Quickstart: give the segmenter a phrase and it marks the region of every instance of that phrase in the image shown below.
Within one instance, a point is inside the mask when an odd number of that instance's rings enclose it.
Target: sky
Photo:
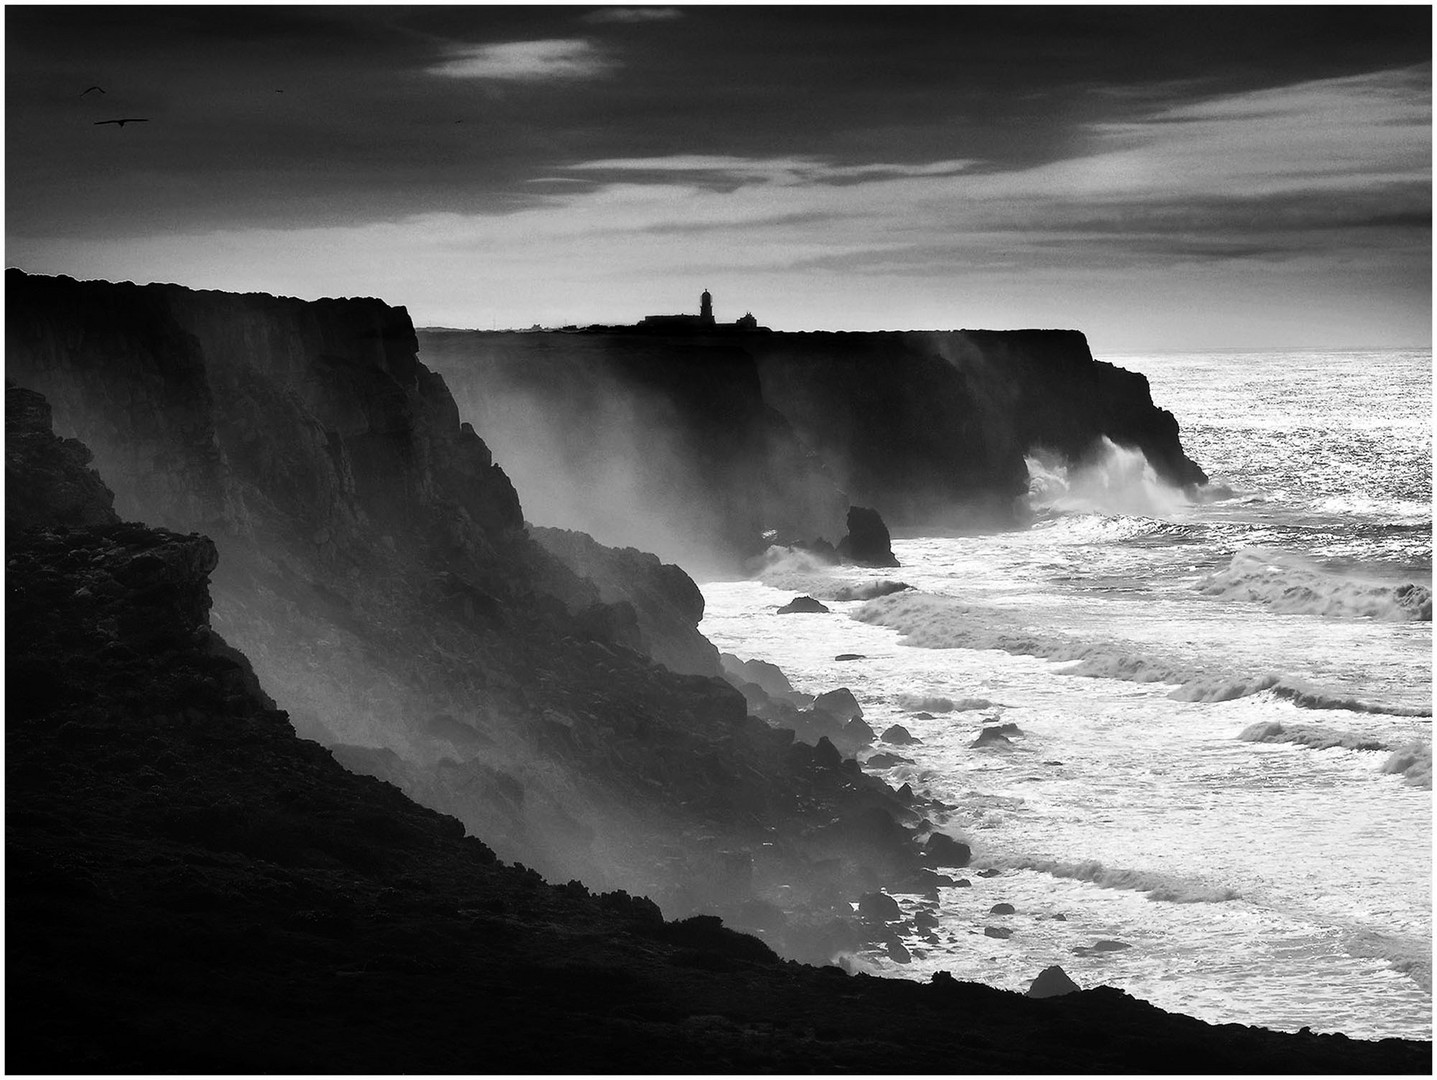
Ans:
[[[132,6],[8,5],[5,9],[5,263],[31,272],[314,297],[372,295],[407,307],[417,325],[497,328],[633,322],[647,314],[693,312],[707,287],[720,322],[751,312],[774,330],[1066,327],[1085,331],[1096,353],[1224,348],[1431,346],[1431,7],[915,6]]]

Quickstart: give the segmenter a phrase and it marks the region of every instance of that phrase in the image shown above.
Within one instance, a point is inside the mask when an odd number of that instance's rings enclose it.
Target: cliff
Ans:
[[[655,526],[650,545],[688,517],[696,500],[721,511],[723,529],[707,521],[682,537],[687,550],[699,539],[728,556],[752,551],[762,530],[774,530],[781,539],[842,538],[841,513],[814,494],[825,483],[855,504],[876,509],[890,526],[907,529],[1007,527],[1021,520],[1029,480],[1024,456],[1041,448],[1079,464],[1106,438],[1142,450],[1160,477],[1180,488],[1203,484],[1207,476],[1182,452],[1176,419],[1153,404],[1145,377],[1093,359],[1083,334],[1061,330],[841,333],[656,334],[597,328],[582,333],[508,333],[425,330],[419,333],[421,355],[447,378],[469,415],[484,415],[483,429],[527,492],[548,487],[563,498],[528,501],[534,521],[585,529],[610,542],[628,542],[625,532]],[[756,436],[753,420],[763,414],[780,435]],[[715,423],[738,441],[714,438]],[[534,432],[549,432],[536,449]]]
[[[677,569],[577,541],[562,546],[597,583],[582,578],[528,535],[515,491],[473,428],[462,422],[442,379],[420,364],[407,314],[374,300],[302,301],[6,274],[8,374],[50,397],[57,429],[89,444],[122,517],[212,537],[220,558],[213,577],[214,627],[243,654],[301,735],[325,744],[347,767],[391,781],[426,805],[454,815],[505,858],[521,860],[550,877],[649,895],[670,915],[719,911],[793,955],[824,959],[862,939],[848,902],[881,883],[921,890],[934,886],[912,832],[924,810],[840,759],[748,715],[742,696],[720,678],[674,672],[654,658],[703,673],[709,662],[694,629],[696,591]]]
[[[7,391],[7,476],[26,501],[7,500],[7,693],[6,751],[7,1067],[18,1073],[269,1073],[800,1072],[1428,1072],[1431,1044],[1205,1026],[1102,987],[1041,1000],[938,977],[930,984],[869,978],[779,961],[764,944],[704,917],[666,923],[649,900],[544,883],[531,869],[504,865],[456,820],[417,806],[390,785],[345,771],[323,748],[295,736],[286,715],[260,692],[248,665],[210,629],[207,581],[217,554],[208,538],[119,522],[81,447],[51,435],[45,403],[25,390]]]

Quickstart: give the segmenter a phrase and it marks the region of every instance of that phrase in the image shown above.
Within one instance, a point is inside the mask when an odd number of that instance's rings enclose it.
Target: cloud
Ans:
[[[661,177],[682,176],[691,183],[709,179],[725,185],[759,182],[784,185],[823,184],[922,176],[945,176],[961,172],[976,164],[970,160],[953,160],[911,164],[867,163],[843,165],[808,157],[749,158],[724,155],[690,155],[601,159],[568,165],[570,170],[620,175],[649,173]]]
[[[606,74],[618,65],[601,53],[593,44],[583,39],[545,39],[456,47],[448,59],[427,69],[432,74],[454,78],[530,81],[561,79],[588,79]]]
[[[48,255],[12,236],[6,257],[27,270],[180,279],[199,287],[380,295],[411,307],[420,323],[485,326],[492,312],[513,325],[631,321],[651,311],[684,309],[693,282],[777,327],[859,328],[958,325],[1070,325],[1129,341],[1225,341],[1230,344],[1422,340],[1430,331],[1430,96],[1419,72],[1397,71],[1152,106],[1120,123],[1094,121],[1075,131],[1067,159],[1015,166],[948,159],[904,164],[798,155],[681,154],[596,158],[565,166],[566,184],[548,167],[521,208],[489,213],[425,213],[387,222],[301,230],[233,230],[199,237],[167,233],[127,247],[53,244]]]
[[[645,7],[607,7],[591,12],[583,17],[583,21],[596,24],[611,23],[637,23],[672,20],[682,16],[681,9],[674,7],[644,6]]]

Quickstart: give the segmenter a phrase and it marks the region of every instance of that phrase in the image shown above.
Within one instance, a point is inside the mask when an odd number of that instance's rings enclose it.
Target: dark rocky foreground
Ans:
[[[702,916],[666,923],[653,903],[618,891],[596,896],[580,884],[548,885],[533,871],[503,864],[456,819],[418,806],[390,784],[346,771],[323,746],[296,736],[285,713],[262,693],[246,660],[210,630],[207,579],[218,557],[209,539],[120,522],[81,445],[50,435],[48,410],[37,394],[7,392],[7,654],[6,797],[7,927],[6,1070],[17,1073],[761,1072],[1430,1073],[1431,1043],[1281,1033],[1175,1017],[1106,987],[1039,999],[940,978],[929,984],[855,976],[781,960],[764,944]]]

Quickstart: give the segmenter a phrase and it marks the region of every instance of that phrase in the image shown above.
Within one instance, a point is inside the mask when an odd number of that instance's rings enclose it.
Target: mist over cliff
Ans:
[[[553,333],[518,334],[424,331],[419,346],[426,363],[444,372],[462,410],[496,447],[524,497],[526,514],[534,523],[589,532],[604,543],[652,550],[696,573],[730,572],[774,541],[841,540],[849,501],[822,459],[800,440],[787,420],[765,401],[760,372],[737,338]]]

